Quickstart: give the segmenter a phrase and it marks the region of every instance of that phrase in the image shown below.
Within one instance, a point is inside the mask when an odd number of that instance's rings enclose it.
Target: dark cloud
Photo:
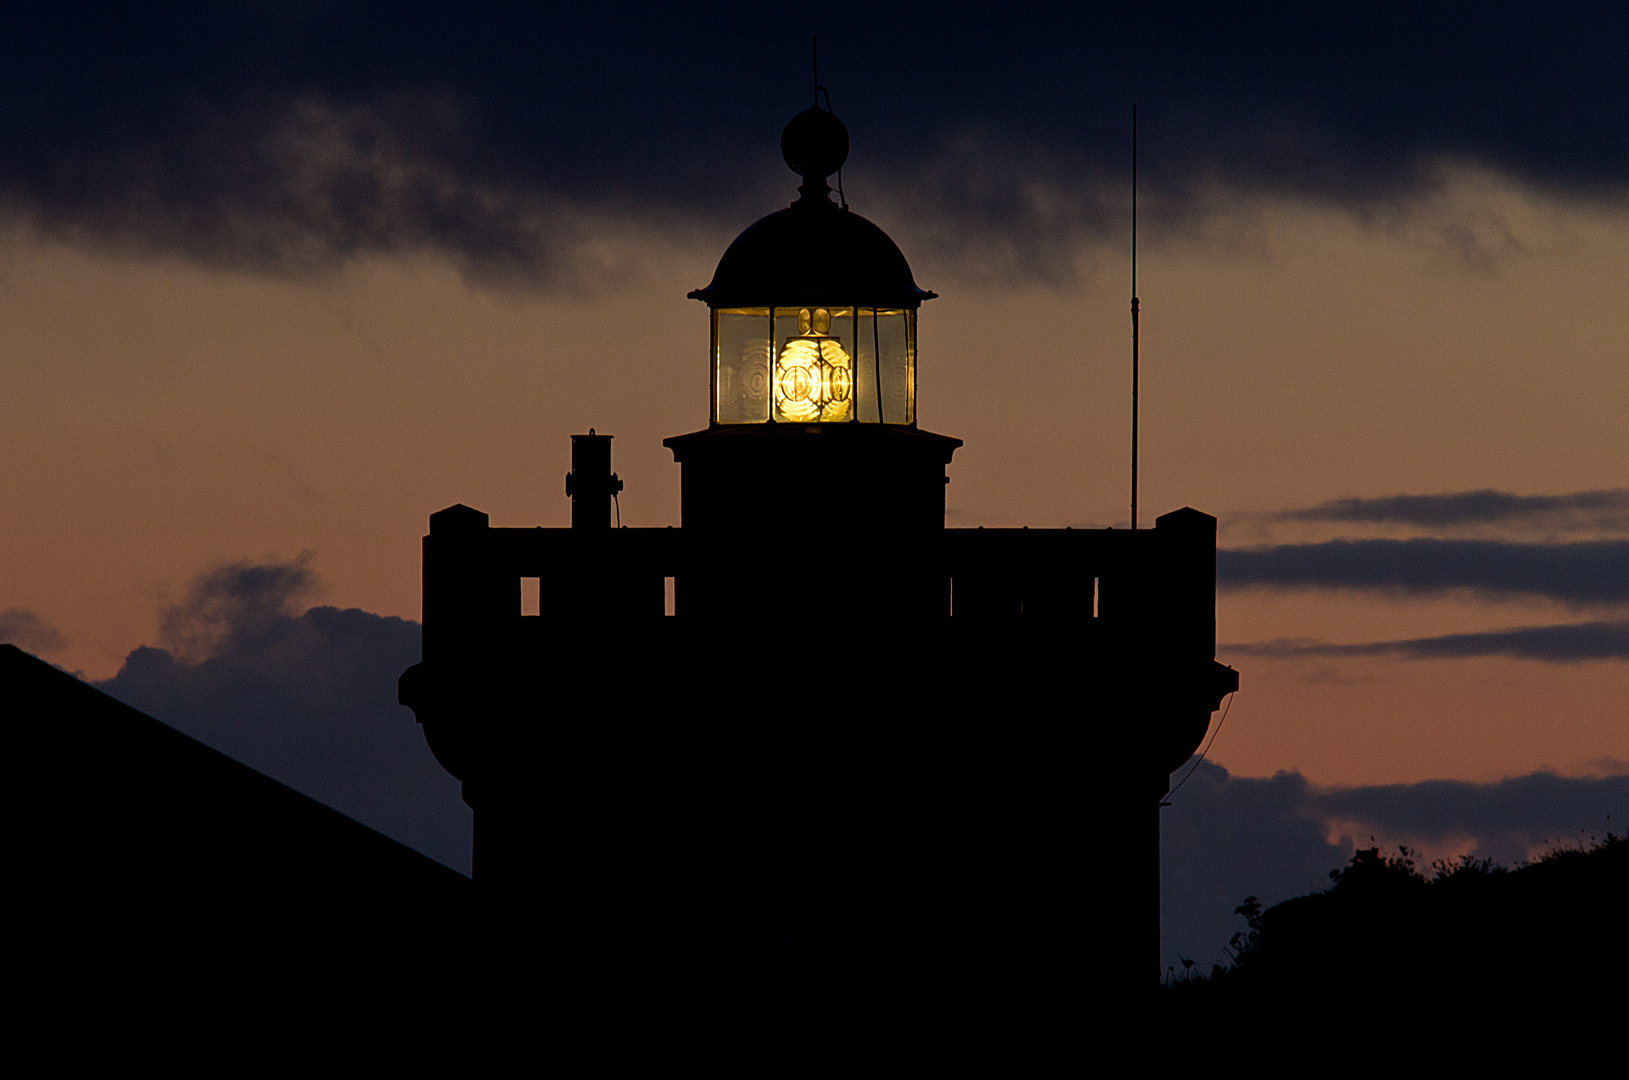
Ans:
[[[0,609],[0,644],[12,644],[32,653],[50,653],[61,649],[66,643],[62,634],[35,612],[22,608]]]
[[[295,604],[311,595],[318,588],[310,551],[289,562],[252,563],[247,561],[221,566],[199,577],[189,587],[185,599],[169,608],[159,617],[162,644],[183,659],[202,660],[224,652],[245,653],[261,635],[280,633]]]
[[[1601,621],[1593,622],[1517,628],[1491,632],[1457,634],[1379,642],[1340,644],[1314,640],[1284,639],[1262,642],[1219,645],[1219,653],[1277,659],[1312,657],[1356,657],[1390,655],[1408,659],[1450,659],[1501,656],[1518,659],[1560,663],[1610,659],[1629,659],[1629,621]]]
[[[1540,544],[1497,541],[1417,538],[1402,540],[1344,540],[1218,551],[1218,582],[1221,587],[1329,588],[1426,593],[1460,590],[1541,597],[1578,607],[1613,605],[1629,602],[1629,541],[1597,541],[1560,544]]]
[[[1594,778],[1568,778],[1542,772],[1484,785],[1453,780],[1326,790],[1309,784],[1297,773],[1281,773],[1269,779],[1231,777],[1224,768],[1206,761],[1161,811],[1162,949],[1166,965],[1177,965],[1181,956],[1198,962],[1201,972],[1226,959],[1221,949],[1244,924],[1232,911],[1246,895],[1258,896],[1266,905],[1329,886],[1328,871],[1348,863],[1355,846],[1394,845],[1463,851],[1511,866],[1548,847],[1576,844],[1611,830],[1621,834],[1629,817],[1629,772]]]
[[[17,6],[0,21],[0,205],[50,236],[221,265],[304,273],[360,254],[428,250],[457,260],[472,276],[560,285],[605,271],[593,239],[598,214],[702,228],[717,240],[791,196],[793,183],[776,158],[779,127],[810,100],[809,31],[821,30],[823,79],[855,137],[847,191],[861,213],[884,204],[926,245],[952,257],[992,258],[1017,275],[1061,274],[1073,241],[1123,232],[1125,179],[1129,103],[1141,104],[1144,189],[1151,227],[1207,209],[1203,191],[1287,194],[1380,214],[1439,181],[1441,161],[1469,161],[1569,195],[1620,199],[1629,181],[1629,102],[1620,71],[1629,10],[1608,4],[1570,6],[1563,18],[1540,6],[1376,3],[1357,6],[1160,4],[1025,11],[957,4],[913,8],[835,3],[811,11],[751,4],[481,5],[314,3]]]
[[[1352,523],[1397,524],[1436,530],[1479,525],[1510,525],[1543,528],[1558,531],[1629,531],[1629,489],[1596,490],[1558,495],[1517,495],[1490,489],[1429,495],[1398,495],[1380,498],[1346,498],[1303,509],[1288,510],[1275,516],[1282,520]]]
[[[466,873],[470,872],[470,816],[457,784],[433,758],[410,711],[396,704],[396,679],[421,657],[419,624],[358,611],[318,606],[295,616],[288,605],[316,586],[308,558],[287,563],[235,564],[202,576],[184,601],[164,617],[165,631],[200,658],[187,660],[166,649],[143,647],[131,652],[115,678],[96,685],[106,693],[430,856]]]
[[[1629,813],[1629,774],[1595,778],[1567,778],[1543,771],[1490,784],[1443,780],[1318,791],[1312,794],[1310,804],[1326,821],[1356,821],[1395,842],[1438,846],[1464,838],[1474,839],[1474,854],[1508,864],[1525,859],[1535,847],[1578,842],[1580,835],[1603,835],[1608,828],[1621,833]]]

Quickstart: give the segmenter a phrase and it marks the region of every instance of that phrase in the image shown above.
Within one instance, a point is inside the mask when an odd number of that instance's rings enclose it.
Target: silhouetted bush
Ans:
[[[1358,850],[1347,867],[1332,872],[1330,888],[1264,909],[1253,896],[1234,910],[1247,922],[1228,947],[1232,962],[1203,978],[1191,970],[1169,973],[1162,1000],[1167,1022],[1191,1034],[1250,1017],[1314,1023],[1338,1016],[1508,1016],[1520,1013],[1592,1012],[1622,1001],[1629,928],[1629,839],[1608,832],[1604,841],[1553,850],[1538,860],[1509,870],[1470,856],[1432,865],[1430,876],[1420,870],[1406,847],[1387,857],[1376,848]]]

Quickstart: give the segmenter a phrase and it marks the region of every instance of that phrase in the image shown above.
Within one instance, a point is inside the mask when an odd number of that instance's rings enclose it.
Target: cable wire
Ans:
[[[1168,792],[1165,798],[1158,804],[1162,807],[1172,805],[1170,800],[1192,776],[1199,766],[1204,760],[1226,720],[1235,692],[1230,692],[1227,696],[1227,702],[1223,709],[1222,714],[1199,756],[1187,773],[1177,785]]]

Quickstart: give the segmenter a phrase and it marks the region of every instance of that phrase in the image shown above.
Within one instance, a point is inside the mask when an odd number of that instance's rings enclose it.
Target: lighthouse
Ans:
[[[1215,662],[1215,518],[1184,507],[1139,530],[945,528],[945,491],[958,440],[917,426],[917,323],[930,299],[888,233],[832,197],[828,180],[847,159],[848,130],[817,106],[787,124],[780,148],[801,182],[795,202],[749,225],[723,253],[710,284],[689,294],[708,309],[706,344],[696,335],[697,393],[708,395],[708,426],[664,440],[681,471],[681,522],[670,528],[613,528],[610,436],[573,435],[572,529],[493,527],[486,513],[460,504],[432,514],[424,546],[423,660],[403,675],[399,692],[474,811],[476,883],[500,932],[486,942],[595,1015],[681,1025],[692,1037],[726,1039],[748,1019],[798,1040],[863,1029],[906,1041],[974,1032],[1077,1053],[1088,988],[1127,1003],[1158,981],[1158,807],[1172,771],[1191,756],[1238,673]],[[521,606],[527,578],[538,600]]]

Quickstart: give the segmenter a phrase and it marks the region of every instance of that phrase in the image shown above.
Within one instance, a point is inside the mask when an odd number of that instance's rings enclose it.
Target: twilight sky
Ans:
[[[1579,779],[1629,772],[1629,325],[1629,10],[1614,4],[1224,4],[1008,9],[947,4],[911,13],[841,3],[821,5],[821,78],[853,139],[843,183],[850,205],[894,235],[934,300],[920,317],[920,425],[967,440],[951,467],[949,525],[1122,526],[1127,522],[1129,104],[1140,105],[1143,519],[1189,504],[1221,518],[1220,658],[1242,669],[1243,686],[1210,755],[1239,779],[1293,770],[1318,790],[1450,780],[1488,785],[1543,769]],[[810,102],[808,10],[749,5],[463,7],[399,3],[36,7],[0,16],[0,635],[92,679],[111,679],[139,645],[194,663],[251,641],[197,606],[226,567],[298,567],[299,587],[273,592],[279,619],[317,603],[410,621],[419,617],[419,542],[430,511],[464,501],[505,525],[563,525],[570,432],[612,432],[627,525],[678,524],[678,471],[659,440],[706,424],[706,309],[689,300],[735,233],[796,195],[777,148],[781,125]]]

